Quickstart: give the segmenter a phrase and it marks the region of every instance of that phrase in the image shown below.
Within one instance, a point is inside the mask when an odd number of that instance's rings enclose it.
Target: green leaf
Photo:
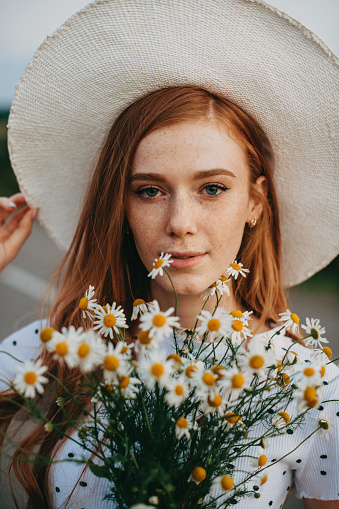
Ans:
[[[106,478],[111,481],[111,473],[107,466],[105,465],[100,466],[94,463],[90,460],[89,461],[88,459],[87,464],[91,471],[95,476],[100,477]]]

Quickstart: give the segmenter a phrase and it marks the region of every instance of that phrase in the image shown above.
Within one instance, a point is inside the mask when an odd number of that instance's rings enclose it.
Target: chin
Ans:
[[[172,277],[173,281],[177,294],[183,296],[202,296],[211,283],[203,281],[199,278],[194,278]]]

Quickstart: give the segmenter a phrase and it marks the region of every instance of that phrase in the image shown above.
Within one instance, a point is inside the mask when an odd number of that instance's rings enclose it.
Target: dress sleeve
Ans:
[[[41,351],[40,330],[46,326],[46,320],[37,320],[10,335],[0,343],[0,392],[4,391],[8,389],[8,384],[15,376],[19,362],[13,358],[14,357],[21,361],[25,361],[37,358]],[[13,357],[7,354],[7,353],[11,354]]]
[[[296,497],[301,498],[327,500],[339,500],[339,384],[339,368],[333,364],[329,364],[326,369],[322,394],[322,402],[318,408],[309,413],[309,418],[307,421],[307,435],[318,427],[319,423],[319,419],[324,419],[328,422],[329,430],[317,430],[309,440],[308,455],[303,467],[295,471]]]

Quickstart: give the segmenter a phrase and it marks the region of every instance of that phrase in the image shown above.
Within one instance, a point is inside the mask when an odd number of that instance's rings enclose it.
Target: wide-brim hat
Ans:
[[[338,205],[338,59],[318,37],[288,15],[259,0],[97,0],[76,13],[39,47],[18,84],[10,114],[8,139],[10,158],[21,189],[29,205],[39,208],[39,221],[58,246],[67,249],[74,233],[88,182],[113,121],[131,103],[151,91],[169,86],[193,84],[205,87],[230,99],[254,117],[267,134],[275,155],[274,179],[276,184],[280,210],[284,284],[288,287],[301,282],[328,264],[339,252]]]

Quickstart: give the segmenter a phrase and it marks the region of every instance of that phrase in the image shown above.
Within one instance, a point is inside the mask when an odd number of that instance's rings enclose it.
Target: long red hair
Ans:
[[[131,235],[127,235],[126,202],[128,181],[136,149],[143,138],[155,130],[181,122],[205,119],[213,119],[225,127],[230,135],[242,146],[247,158],[251,183],[255,183],[261,174],[267,178],[267,196],[258,196],[263,204],[263,212],[256,227],[252,229],[246,226],[241,246],[237,257],[250,271],[248,276],[233,282],[233,291],[238,304],[244,309],[252,310],[259,320],[259,326],[270,321],[277,322],[279,313],[286,310],[287,304],[281,281],[281,254],[278,203],[267,155],[268,141],[262,129],[253,118],[229,100],[204,88],[196,86],[180,86],[166,88],[149,93],[126,108],[115,121],[110,130],[88,187],[80,219],[72,242],[55,278],[60,283],[57,297],[47,319],[56,330],[72,325],[76,327],[85,326],[77,304],[90,284],[95,287],[96,297],[100,303],[116,302],[124,307],[127,317],[131,314],[133,299],[139,298],[149,299],[147,272],[140,260]],[[19,444],[12,462],[12,469],[29,496],[28,509],[45,509],[51,506],[48,488],[48,466],[27,464],[25,457],[39,445],[41,454],[48,457],[57,451],[62,443],[54,432],[46,434],[43,422]],[[70,370],[52,359],[52,355],[44,350],[41,355],[43,362],[71,392],[79,391],[80,374],[76,369]],[[6,431],[13,418],[18,416],[18,409],[14,402],[23,402],[17,394],[7,393],[0,405],[0,423],[2,431]],[[53,422],[62,421],[63,416],[53,397],[47,408],[47,418]],[[70,419],[80,418],[80,409],[69,401],[67,408]],[[59,385],[56,389],[59,397],[64,396]],[[81,402],[86,405],[87,401],[84,395]]]

